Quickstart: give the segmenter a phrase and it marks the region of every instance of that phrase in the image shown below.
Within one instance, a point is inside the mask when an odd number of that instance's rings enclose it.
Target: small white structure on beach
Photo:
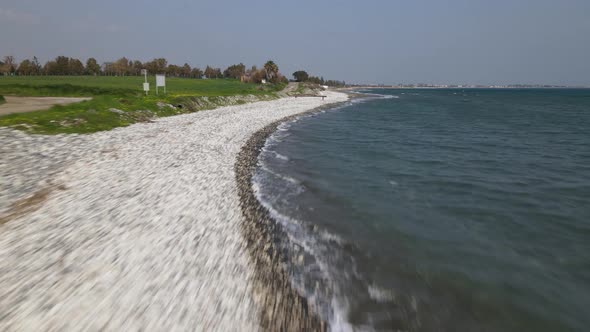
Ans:
[[[158,87],[163,87],[164,89],[164,93],[166,93],[166,86],[165,79],[165,75],[156,75],[156,93],[158,96]]]
[[[144,78],[145,80],[143,84],[143,89],[147,97],[149,90],[149,84],[147,80],[147,71],[146,69],[142,69],[141,72],[142,75],[144,75]]]

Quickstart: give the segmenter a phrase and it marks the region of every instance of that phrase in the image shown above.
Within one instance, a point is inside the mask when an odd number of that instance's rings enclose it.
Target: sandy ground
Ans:
[[[21,113],[48,109],[55,105],[65,105],[92,99],[85,97],[80,98],[62,97],[27,97],[5,96],[6,103],[0,105],[0,116],[15,113]]]
[[[33,136],[0,127],[0,155],[0,331],[147,330],[151,331],[188,330],[246,331],[259,329],[259,313],[262,308],[252,290],[254,273],[240,230],[243,219],[239,204],[234,167],[237,155],[250,136],[272,122],[333,102],[345,101],[347,95],[327,91],[328,98],[290,98],[229,107],[160,119],[153,123],[143,123],[89,135]]]

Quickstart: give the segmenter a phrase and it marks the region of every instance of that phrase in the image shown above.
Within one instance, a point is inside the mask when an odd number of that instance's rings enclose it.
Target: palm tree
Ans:
[[[271,60],[270,60],[265,63],[264,68],[266,72],[267,79],[270,81],[278,75],[279,69],[277,65]]]

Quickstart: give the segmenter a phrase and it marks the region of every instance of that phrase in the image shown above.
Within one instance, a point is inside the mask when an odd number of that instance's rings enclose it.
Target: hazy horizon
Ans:
[[[314,75],[356,83],[388,84],[409,83],[452,84],[535,84],[590,85],[590,44],[586,41],[590,33],[590,2],[573,0],[559,1],[497,1],[493,3],[475,3],[471,1],[455,1],[445,4],[434,1],[408,2],[391,1],[345,2],[318,2],[277,3],[266,0],[249,3],[233,1],[203,1],[198,4],[187,1],[119,1],[107,0],[100,2],[57,0],[50,2],[22,0],[12,3],[0,3],[0,56],[13,55],[18,61],[36,56],[43,62],[60,55],[85,59],[95,56],[101,63],[123,57],[145,61],[164,56],[170,63],[203,67],[210,65],[223,68],[241,62],[248,66],[259,65],[272,58],[288,78],[296,70],[303,69]]]

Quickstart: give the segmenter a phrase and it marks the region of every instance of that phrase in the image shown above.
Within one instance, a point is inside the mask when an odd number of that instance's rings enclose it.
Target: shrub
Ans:
[[[257,83],[258,84],[262,83],[262,80],[265,79],[266,75],[264,71],[262,70],[257,70],[256,72],[252,73],[250,78],[253,83]]]

